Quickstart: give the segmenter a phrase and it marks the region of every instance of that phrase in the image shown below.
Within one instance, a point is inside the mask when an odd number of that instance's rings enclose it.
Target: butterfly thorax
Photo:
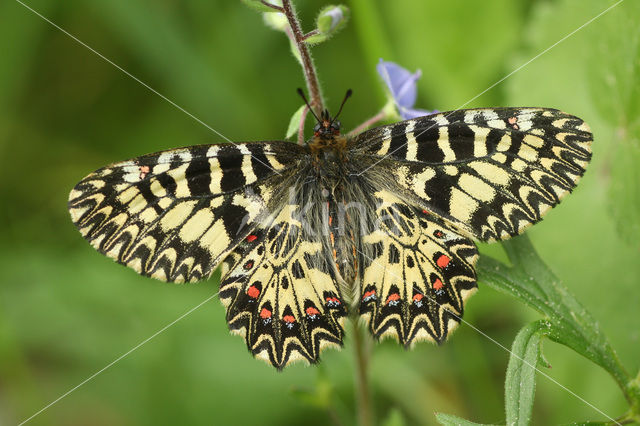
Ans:
[[[342,158],[347,145],[348,139],[344,136],[339,134],[335,135],[317,134],[307,143],[312,153],[316,157],[321,155],[330,156],[328,157],[334,156]]]
[[[328,111],[324,110],[314,129],[314,137],[307,143],[314,157],[318,157],[323,152],[327,155],[331,156],[336,154],[342,159],[344,152],[347,146],[348,139],[344,136],[340,134],[341,123],[334,118],[331,118]]]

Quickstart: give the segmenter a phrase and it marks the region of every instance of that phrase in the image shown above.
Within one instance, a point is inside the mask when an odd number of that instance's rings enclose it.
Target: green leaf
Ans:
[[[505,401],[506,421],[507,425],[526,425],[530,422],[534,400],[535,388],[535,372],[541,358],[541,338],[549,333],[550,324],[546,321],[540,320],[527,325],[517,335],[512,346],[505,381]]]
[[[299,130],[303,113],[307,105],[302,105],[292,116],[290,120],[286,134],[286,140],[296,135]]]
[[[450,426],[491,426],[486,424],[475,423],[459,417],[452,415],[441,413],[435,413],[436,418],[441,425]]]
[[[616,355],[598,324],[585,309],[555,276],[538,256],[526,235],[523,235],[502,243],[513,267],[508,266],[487,256],[481,257],[478,265],[479,281],[499,291],[512,295],[538,311],[546,317],[550,325],[548,334],[549,338],[570,348],[603,368],[612,375],[628,398],[633,398],[628,385],[630,379],[628,374],[621,365]]]

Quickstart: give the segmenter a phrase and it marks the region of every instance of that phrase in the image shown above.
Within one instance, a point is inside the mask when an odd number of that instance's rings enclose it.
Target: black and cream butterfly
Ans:
[[[591,132],[583,120],[551,108],[491,108],[438,113],[368,130],[352,138],[339,135],[339,124],[323,113],[313,138],[304,146],[284,141],[200,145],[149,154],[102,168],[84,178],[70,193],[69,208],[73,222],[95,249],[144,275],[170,282],[190,282],[208,279],[220,265],[222,271],[220,291],[230,329],[244,337],[251,353],[280,369],[296,359],[316,363],[323,348],[342,345],[344,317],[362,315],[375,338],[391,336],[407,347],[423,340],[442,342],[460,321],[465,301],[477,288],[474,265],[479,255],[473,241],[503,240],[515,236],[540,219],[576,185],[590,159]]]

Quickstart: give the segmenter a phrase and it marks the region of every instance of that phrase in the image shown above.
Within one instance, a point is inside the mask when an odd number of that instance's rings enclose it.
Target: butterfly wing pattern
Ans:
[[[72,219],[82,234],[97,250],[144,275],[170,282],[198,281],[209,277],[215,268],[251,228],[252,224],[264,213],[273,195],[271,180],[279,178],[287,169],[286,164],[295,153],[295,146],[283,142],[270,144],[256,143],[236,145],[204,145],[166,151],[147,155],[99,169],[82,180],[70,193],[69,208]]]
[[[321,242],[308,238],[298,215],[299,205],[285,205],[274,218],[265,220],[266,224],[255,228],[224,262],[219,296],[227,308],[227,320],[232,331],[244,336],[250,351],[256,356],[266,360],[281,369],[289,362],[299,359],[316,362],[323,347],[341,345],[343,333],[342,325],[346,312],[339,290],[329,272]]]
[[[370,330],[376,338],[391,336],[407,347],[420,340],[443,341],[462,317],[464,301],[476,290],[476,277],[474,267],[477,257],[477,250],[472,241],[451,231],[442,221],[425,210],[406,204],[390,191],[380,191],[375,194],[378,199],[377,215],[381,219],[376,230],[365,237],[365,243],[373,246],[366,259],[362,282],[360,312],[368,321]]]
[[[296,359],[316,363],[323,348],[342,345],[344,317],[361,315],[375,338],[392,337],[408,348],[423,339],[442,343],[462,318],[465,301],[476,289],[475,263],[478,255],[474,242],[500,240],[522,233],[574,188],[589,162],[592,134],[582,119],[549,108],[499,108],[464,110],[439,113],[372,129],[351,138],[313,139],[306,147],[282,141],[194,146],[147,155],[99,169],[74,186],[68,201],[72,220],[85,238],[100,252],[146,276],[172,282],[203,281],[221,266],[220,298],[225,306],[230,330],[243,336],[251,353],[280,369]],[[353,209],[339,218],[338,213],[361,200],[364,211]]]
[[[588,126],[583,120],[557,110],[540,108],[496,108],[463,110],[440,113],[370,130],[356,137],[356,144],[366,153],[389,163],[386,168],[393,172],[400,189],[410,193],[410,198],[448,222],[464,235],[482,241],[503,240],[519,234],[538,220],[575,187],[591,157],[592,135]]]

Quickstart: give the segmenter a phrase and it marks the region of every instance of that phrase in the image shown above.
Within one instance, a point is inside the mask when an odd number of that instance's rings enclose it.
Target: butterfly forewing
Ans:
[[[150,154],[100,169],[83,179],[70,193],[69,206],[72,219],[84,237],[100,252],[144,275],[172,282],[195,281],[209,277],[225,255],[250,231],[253,224],[267,209],[272,197],[273,179],[280,177],[298,153],[295,146],[281,142],[277,143],[253,143],[233,145],[202,145]]]
[[[586,123],[578,118],[554,109],[532,108],[499,108],[491,109],[461,110],[436,114],[370,130],[356,136],[356,145],[361,152],[378,159],[378,166],[386,167],[395,175],[399,192],[408,192],[426,208],[445,219],[466,235],[484,241],[509,238],[520,233],[529,226],[538,221],[576,185],[590,159],[592,135]]]

